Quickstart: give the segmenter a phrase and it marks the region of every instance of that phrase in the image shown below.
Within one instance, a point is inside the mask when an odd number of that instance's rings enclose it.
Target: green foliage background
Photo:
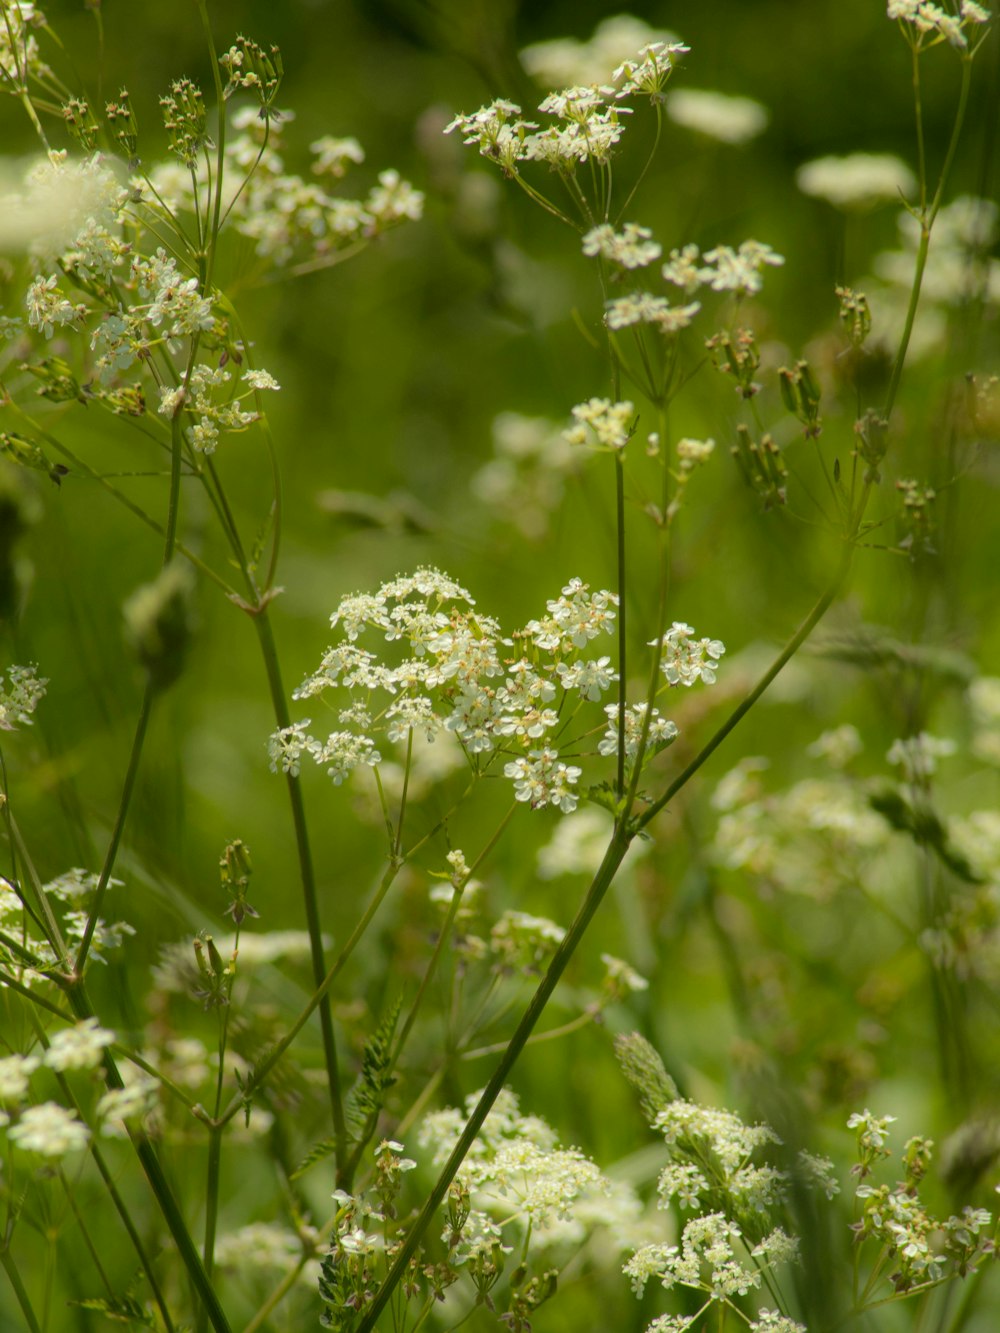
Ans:
[[[286,526],[275,618],[289,691],[316,663],[327,642],[327,618],[340,597],[425,562],[449,571],[507,626],[525,622],[573,575],[613,587],[612,474],[595,459],[581,469],[549,534],[532,543],[469,496],[469,479],[490,455],[490,423],[501,410],[564,419],[573,403],[607,392],[604,359],[579,334],[600,316],[597,288],[575,241],[440,130],[452,115],[503,95],[531,108],[535,96],[515,58],[520,46],[555,35],[587,36],[611,5],[500,0],[220,3],[210,6],[221,47],[239,30],[283,49],[290,163],[324,133],[357,135],[368,152],[359,181],[390,164],[427,193],[426,215],[342,268],[245,291],[242,309],[260,360],[283,386],[268,406],[285,480]],[[977,994],[942,1023],[916,953],[858,897],[839,905],[759,900],[752,886],[720,883],[704,856],[713,821],[704,796],[741,754],[767,754],[774,786],[816,771],[805,749],[822,730],[850,720],[862,730],[872,773],[893,739],[925,728],[969,742],[963,674],[833,659],[812,649],[786,689],[779,685],[665,817],[632,892],[610,897],[584,954],[619,953],[651,977],[651,988],[608,1022],[645,1031],[686,1090],[789,1125],[817,1097],[826,1133],[868,1100],[902,1117],[902,1130],[943,1136],[971,1117],[992,1117],[1000,1090],[995,995]],[[914,152],[908,56],[877,0],[665,3],[633,8],[692,46],[678,82],[756,97],[772,111],[768,132],[745,149],[714,146],[669,123],[657,168],[632,210],[667,246],[760,238],[788,259],[769,275],[757,327],[792,360],[808,345],[828,383],[835,374],[836,281],[861,282],[875,253],[896,243],[892,205],[847,220],[795,189],[794,168],[826,152]],[[301,928],[292,837],[280,782],[267,772],[265,744],[273,725],[250,621],[207,585],[198,592],[198,634],[183,678],[156,710],[119,871],[118,909],[139,933],[93,984],[120,1029],[141,1028],[148,974],[163,942],[223,927],[216,861],[228,838],[250,844],[260,929]],[[19,548],[34,570],[23,614],[4,645],[14,661],[36,660],[51,683],[31,738],[8,754],[9,783],[42,876],[101,863],[142,687],[123,640],[120,605],[159,568],[160,543],[77,475],[56,487],[37,481],[38,520]],[[822,527],[762,511],[727,456],[738,405],[729,385],[707,366],[677,408],[674,431],[720,441],[675,538],[674,616],[739,649],[783,642],[829,579],[836,547]],[[935,553],[913,560],[882,550],[861,550],[847,597],[819,641],[858,644],[860,624],[884,626],[898,642],[947,651],[993,675],[1000,643],[996,450],[942,493]],[[650,1140],[612,1058],[606,1027],[527,1051],[514,1080],[524,1103],[605,1164],[637,1151]],[[997,371],[995,310],[952,325],[947,346],[904,380],[892,472],[944,487],[952,481],[956,382]],[[182,72],[209,84],[194,6],[104,4],[103,94],[130,88],[149,161],[161,155],[156,98]],[[401,985],[413,984],[427,947],[426,880],[409,877],[353,963],[337,1003],[355,1049]],[[337,940],[351,927],[383,859],[378,827],[357,820],[352,796],[315,773],[306,780],[326,929]],[[558,816],[522,814],[490,870],[490,903],[569,921],[584,880],[538,881],[532,859]],[[973,105],[949,194],[996,195],[998,33],[980,54]],[[225,441],[217,457],[248,532],[259,523],[267,461],[253,432]],[[273,1214],[276,1190],[264,1160],[248,1152],[227,1162],[227,1210],[234,1219]],[[939,162],[950,127],[958,63],[939,50],[926,63],[925,109],[931,162]],[[99,61],[93,17],[74,2],[46,6],[73,66],[94,87]],[[145,467],[128,433],[94,412],[74,447],[107,471]],[[365,492],[418,513],[417,524],[359,525],[329,512],[332,492]],[[957,810],[996,802],[997,777],[959,757],[939,800]],[[696,748],[740,691],[724,684],[677,715],[686,744]],[[537,1318],[538,1331],[594,1327],[586,1279]],[[632,615],[649,614],[655,589],[636,508]],[[599,1326],[638,1330],[654,1311],[631,1300],[623,1279]],[[506,795],[453,830],[454,844],[472,847],[489,835]],[[217,538],[194,502],[183,518],[188,543],[212,553]],[[6,153],[32,148],[14,105],[2,108]],[[852,444],[849,418],[833,413],[826,432],[846,468]],[[482,1085],[486,1064],[455,1073],[450,1099]],[[159,484],[135,478],[129,492],[155,512]],[[295,1123],[293,1156],[328,1131]],[[19,1328],[7,1291],[0,1290],[0,1328]],[[282,986],[306,994],[307,976],[288,968]],[[80,1311],[51,1327],[99,1328]],[[468,182],[489,179],[478,211]],[[570,989],[555,1020],[576,1012]],[[780,412],[773,382],[762,401]]]

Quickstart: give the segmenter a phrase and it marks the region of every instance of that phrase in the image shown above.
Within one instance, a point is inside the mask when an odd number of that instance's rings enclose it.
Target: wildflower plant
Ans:
[[[101,105],[78,81],[44,12],[25,0],[0,0],[0,88],[37,142],[39,157],[13,167],[0,207],[0,589],[5,657],[0,683],[0,816],[7,859],[0,882],[0,1138],[4,1145],[0,1255],[17,1318],[32,1333],[51,1327],[57,1289],[79,1309],[131,1327],[225,1333],[317,1320],[341,1332],[500,1325],[525,1333],[586,1276],[640,1296],[653,1279],[670,1296],[648,1333],[704,1327],[802,1333],[825,1307],[795,1275],[844,1197],[821,1120],[836,1059],[783,1008],[787,975],[821,958],[827,978],[861,959],[874,975],[845,978],[838,994],[873,1049],[892,1006],[875,955],[890,934],[931,993],[939,1072],[969,1100],[974,1067],[965,1000],[980,1004],[1000,959],[1000,831],[985,804],[964,816],[946,811],[937,783],[953,757],[996,766],[1000,715],[994,678],[889,637],[846,648],[831,636],[817,651],[872,669],[893,663],[967,690],[974,739],[963,747],[933,727],[920,693],[875,772],[857,730],[845,721],[821,733],[807,756],[834,772],[767,789],[764,761],[745,754],[714,787],[714,835],[699,836],[691,782],[811,639],[869,553],[919,568],[955,530],[946,505],[956,476],[919,476],[898,406],[908,354],[921,352],[920,304],[947,324],[996,306],[995,207],[946,192],[990,15],[980,4],[887,3],[910,58],[917,117],[916,162],[873,155],[805,164],[800,189],[845,210],[900,199],[900,246],[830,296],[831,329],[803,355],[780,342],[767,303],[795,266],[771,241],[713,224],[673,235],[648,191],[670,136],[696,133],[736,151],[765,132],[770,112],[756,100],[685,86],[690,46],[625,15],[602,22],[590,41],[540,42],[521,53],[525,72],[545,85],[531,110],[504,96],[438,125],[500,189],[518,191],[588,285],[575,314],[587,376],[555,391],[542,417],[494,411],[495,458],[472,477],[473,494],[545,554],[543,577],[507,587],[503,614],[451,538],[447,573],[402,535],[395,575],[335,569],[327,644],[309,627],[313,667],[289,697],[274,621],[288,527],[282,447],[268,419],[289,380],[256,299],[282,279],[310,282],[423,217],[425,195],[334,123],[298,136],[279,48],[244,34],[218,49],[206,0],[194,0],[211,74],[204,88],[181,73],[157,93],[158,129],[146,129],[142,100],[101,73]],[[615,1042],[659,1154],[601,1167],[509,1086],[523,1053],[602,1038],[637,1010],[654,1027],[666,971],[658,956],[702,909],[721,956],[748,1089],[784,1060],[790,1093],[760,1121],[697,1098],[637,1033]],[[84,490],[110,504],[153,544],[114,570],[131,580],[119,635],[140,694],[110,817],[97,818],[45,712],[87,675],[85,651],[46,662],[30,641],[30,532],[41,493],[68,509]],[[271,721],[254,711],[255,753],[285,791],[287,830],[219,837],[218,864],[188,883],[135,833],[158,727],[172,736],[209,667],[199,657],[203,624],[222,612],[252,629]],[[847,1122],[857,1134],[856,1186],[838,1254],[854,1249],[851,1294],[828,1305],[842,1322],[988,1269],[996,1227],[977,1197],[996,1157],[986,1120],[965,1123],[947,1160],[955,1210],[943,1221],[920,1198],[932,1164],[929,1139],[908,1140],[901,1184],[880,1184],[891,1118],[862,1113]],[[747,675],[715,599],[699,599],[688,538],[723,492],[727,454],[755,520],[813,529],[827,581],[778,651]],[[936,163],[925,136],[921,66],[942,56],[957,62],[959,86],[952,138]],[[381,863],[366,892],[339,853],[314,862],[315,802],[325,824],[352,810]],[[999,417],[989,374],[969,377],[949,456],[955,472],[973,463]],[[583,492],[610,538],[563,569],[551,558],[550,524]],[[679,829],[689,834],[690,871],[679,917],[652,926],[666,846]],[[836,957],[820,938],[849,893],[879,917],[868,948]],[[76,855],[57,863],[22,791],[35,785],[72,830]],[[363,494],[345,507],[385,531],[415,508]],[[745,960],[733,921],[771,933]],[[786,917],[804,920],[802,945],[777,948]],[[224,726],[197,726],[203,757]],[[112,1263],[96,1233],[106,1225],[118,1236]],[[20,1261],[21,1248],[46,1257],[39,1276]],[[574,875],[587,885],[569,907],[561,899]],[[699,393],[725,403],[709,425]],[[495,270],[513,255],[494,237]]]

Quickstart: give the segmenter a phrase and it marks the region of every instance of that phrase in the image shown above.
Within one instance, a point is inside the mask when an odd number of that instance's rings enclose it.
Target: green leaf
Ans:
[[[72,1300],[67,1303],[83,1309],[101,1312],[111,1321],[154,1330],[158,1327],[153,1317],[138,1301],[131,1297],[112,1298],[108,1299],[95,1297],[76,1300]]]
[[[391,1072],[392,1041],[402,1004],[401,998],[395,1001],[365,1045],[360,1076],[346,1098],[345,1111],[348,1123],[356,1138],[361,1139],[366,1133],[370,1133],[369,1125],[376,1119],[384,1104],[385,1094],[396,1080]]]
[[[312,1166],[334,1154],[336,1150],[336,1139],[326,1139],[313,1146],[297,1168],[290,1175],[290,1180],[296,1180],[306,1173]]]

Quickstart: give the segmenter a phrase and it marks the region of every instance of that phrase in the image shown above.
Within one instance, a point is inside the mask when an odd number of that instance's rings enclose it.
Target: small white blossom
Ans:
[[[328,174],[338,179],[346,173],[349,163],[361,164],[365,159],[364,150],[355,138],[337,138],[327,135],[311,143],[310,150],[316,158],[311,169],[318,175]]]
[[[616,83],[623,80],[618,95],[623,97],[638,93],[648,95],[654,101],[663,101],[663,90],[676,63],[690,48],[683,44],[654,41],[640,49],[637,59],[624,61],[615,71],[613,77]]]
[[[762,289],[761,269],[766,266],[782,266],[786,260],[768,245],[752,240],[746,240],[734,251],[730,246],[720,246],[704,254],[705,267],[699,273],[701,280],[715,291],[730,291],[743,295],[754,295]]]
[[[149,1114],[156,1106],[159,1084],[157,1080],[147,1075],[141,1075],[128,1082],[122,1089],[112,1089],[102,1095],[97,1104],[96,1111],[97,1118],[103,1121],[101,1132],[107,1136],[117,1137],[122,1131],[122,1122],[137,1121]]]
[[[938,758],[949,757],[957,751],[955,742],[946,738],[939,738],[922,731],[917,735],[895,741],[887,754],[887,762],[900,767],[906,782],[917,783],[925,781],[936,771]]]
[[[612,403],[609,399],[593,398],[572,408],[572,415],[576,425],[564,432],[565,438],[572,444],[585,444],[588,438],[587,428],[592,432],[598,446],[618,452],[625,448],[634,428],[635,408],[633,402],[627,401]]]
[[[39,1066],[40,1062],[37,1057],[14,1054],[0,1059],[0,1102],[8,1102],[22,1099],[27,1094],[29,1077]]]
[[[601,953],[600,958],[606,969],[606,980],[611,984],[613,989],[622,993],[637,993],[649,989],[649,981],[640,974],[625,961],[609,954]]]
[[[567,814],[575,809],[579,798],[573,788],[583,771],[577,766],[567,765],[558,759],[558,752],[548,747],[541,750],[530,751],[528,756],[519,758],[505,765],[504,774],[514,782],[515,798],[519,801],[529,803],[534,810],[552,804]]]
[[[103,1050],[115,1042],[115,1033],[101,1027],[96,1018],[89,1018],[72,1027],[55,1032],[43,1057],[43,1063],[49,1068],[56,1071],[94,1069],[101,1063]]]
[[[898,200],[912,195],[916,188],[916,178],[907,165],[895,155],[856,153],[844,157],[828,156],[808,162],[796,171],[796,182],[804,194],[823,199],[841,209],[863,208],[884,200]]]
[[[591,257],[599,256],[620,267],[629,270],[641,268],[655,261],[662,253],[661,246],[652,239],[652,231],[635,223],[626,223],[619,234],[611,225],[605,223],[592,228],[583,238],[582,246],[584,254]]]
[[[711,439],[702,441],[689,438],[683,438],[677,441],[676,451],[681,464],[682,471],[690,471],[707,461],[715,449],[715,441]]]
[[[607,327],[614,331],[640,324],[649,324],[665,335],[674,334],[688,327],[701,308],[700,303],[694,302],[684,306],[673,306],[664,298],[645,292],[637,292],[607,302],[604,317]]]
[[[767,126],[770,114],[761,103],[746,97],[727,95],[713,91],[684,88],[673,92],[666,100],[667,115],[677,124],[728,144],[743,144],[758,136]]]
[[[14,731],[21,725],[32,725],[32,714],[45,693],[48,680],[38,676],[36,666],[11,665],[7,669],[7,683],[0,683],[0,730]]]
[[[719,658],[725,653],[725,646],[721,641],[704,638],[695,641],[693,627],[676,621],[663,637],[660,669],[670,684],[690,687],[699,680],[706,684],[714,683]],[[656,646],[655,639],[649,646]]]
[[[626,707],[624,732],[626,759],[630,762],[634,760],[638,752],[647,705],[643,702]],[[675,723],[665,718],[654,707],[650,720],[647,742],[647,757],[672,742],[679,734]],[[610,704],[605,707],[608,723],[606,731],[598,746],[598,752],[606,756],[618,754],[618,704]]]
[[[8,1128],[8,1140],[22,1150],[35,1152],[47,1158],[61,1158],[72,1152],[86,1147],[90,1133],[86,1125],[74,1117],[69,1110],[55,1103],[48,1102],[24,1109],[16,1124]]]
[[[242,377],[252,390],[269,390],[276,391],[281,387],[269,372],[259,369],[247,369]]]

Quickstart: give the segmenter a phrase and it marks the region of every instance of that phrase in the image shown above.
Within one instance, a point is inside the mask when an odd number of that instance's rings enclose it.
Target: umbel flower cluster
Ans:
[[[481,773],[502,757],[504,776],[513,782],[516,799],[538,809],[550,805],[568,813],[577,807],[581,766],[566,762],[560,752],[563,736],[580,737],[571,730],[579,712],[587,703],[599,703],[618,678],[608,655],[595,656],[593,647],[614,630],[618,597],[573,578],[546,606],[545,613],[507,638],[496,620],[476,610],[472,596],[446,574],[423,568],[384,584],[376,593],[346,596],[330,619],[342,638],[325,653],[318,669],[295,690],[295,699],[308,699],[332,688],[346,692],[350,700],[338,709],[339,728],[322,741],[308,733],[309,719],[275,732],[269,743],[271,770],[297,774],[304,754],[325,768],[338,786],[357,766],[378,766],[383,756],[380,746],[405,743],[413,732],[431,741],[444,730],[456,736],[475,770]],[[711,682],[723,645],[715,640],[693,641],[691,627],[676,625],[665,636],[660,667],[668,683],[690,685],[699,679]],[[627,760],[636,758],[646,704],[628,706],[624,728]],[[601,755],[617,754],[619,733],[618,703],[605,705],[606,729],[597,747]],[[652,709],[648,754],[664,747],[676,737],[676,726]],[[400,647],[400,659],[393,665],[359,642],[363,634]]]
[[[280,388],[271,375],[254,366],[233,322],[233,307],[213,282],[214,255],[221,233],[231,229],[253,242],[257,269],[240,277],[252,281],[265,267],[319,268],[348,257],[397,224],[420,217],[424,197],[392,170],[383,170],[363,199],[343,198],[334,189],[351,165],[363,162],[365,154],[356,139],[326,136],[313,142],[310,180],[288,171],[281,155],[281,124],[292,117],[274,106],[281,78],[280,56],[242,37],[220,62],[229,77],[219,114],[227,121],[224,151],[219,152],[210,134],[203,94],[189,79],[177,80],[159,101],[170,149],[168,160],[143,171],[135,116],[125,90],[99,114],[80,98],[69,98],[63,108],[65,127],[80,147],[76,155],[50,149],[0,201],[0,250],[26,253],[32,274],[20,304],[0,316],[0,335],[12,343],[10,359],[26,354],[30,340],[45,346],[45,358],[20,365],[21,377],[6,382],[15,395],[32,384],[49,402],[95,404],[127,417],[145,419],[151,433],[165,435],[163,419],[180,423],[190,463],[215,450],[222,436],[247,430],[262,414],[261,392]],[[44,18],[34,5],[5,5],[0,34],[0,64],[8,91],[45,74],[32,31],[44,28]],[[0,437],[0,452],[59,477],[34,443],[7,432]]]
[[[581,1150],[561,1146],[551,1126],[540,1117],[522,1112],[514,1092],[502,1090],[448,1193],[439,1240],[430,1240],[413,1260],[404,1290],[413,1299],[425,1288],[428,1294],[459,1309],[464,1298],[495,1313],[503,1326],[528,1333],[532,1313],[555,1292],[560,1266],[596,1233],[606,1254],[621,1252],[643,1209],[632,1188],[610,1182]],[[326,1307],[322,1325],[349,1333],[370,1301],[373,1289],[398,1250],[403,1234],[403,1192],[408,1173],[445,1162],[481,1094],[466,1097],[464,1109],[448,1107],[425,1116],[417,1135],[418,1160],[403,1156],[403,1144],[387,1139],[375,1151],[375,1173],[368,1189],[333,1194],[338,1210],[332,1239],[318,1287]]]

